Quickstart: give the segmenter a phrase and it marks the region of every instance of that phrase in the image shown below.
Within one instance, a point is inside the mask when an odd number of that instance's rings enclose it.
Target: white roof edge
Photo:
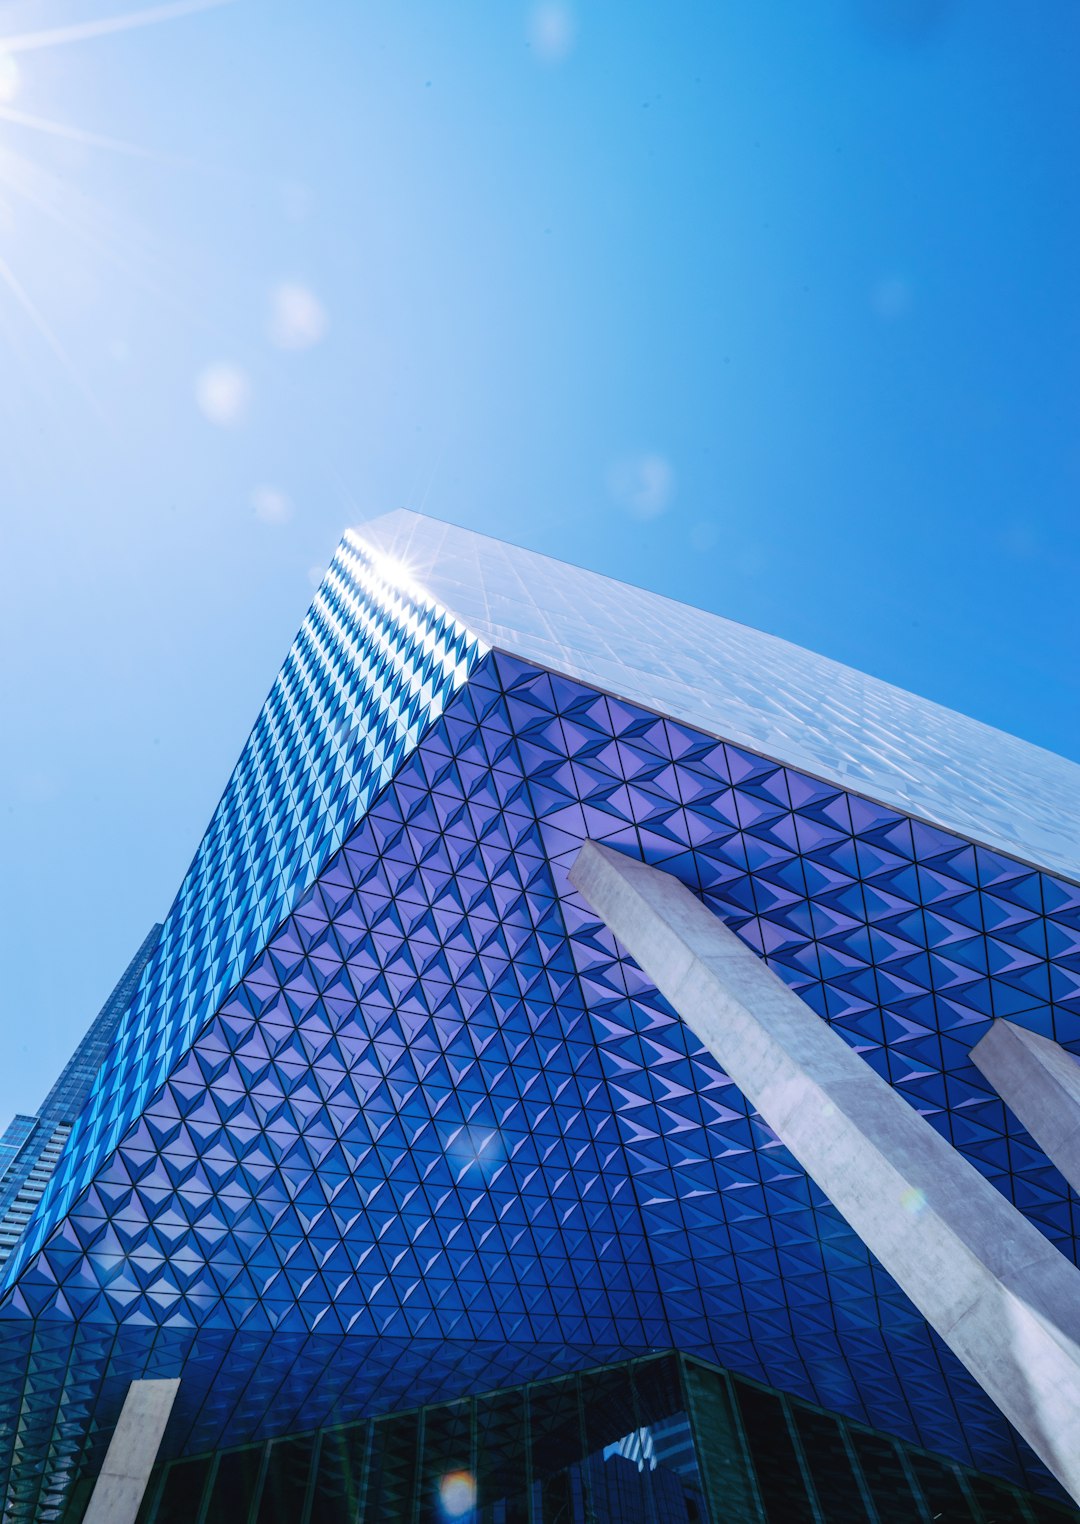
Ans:
[[[754,752],[1037,867],[1080,880],[1080,764],[782,639],[655,593],[403,508],[356,526],[351,535],[391,561],[487,644]]]

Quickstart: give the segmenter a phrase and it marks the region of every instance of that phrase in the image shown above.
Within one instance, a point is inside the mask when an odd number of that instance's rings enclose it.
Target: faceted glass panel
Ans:
[[[571,678],[497,649],[440,601],[347,541],[317,598],[198,851],[84,1114],[10,1267],[0,1310],[0,1449],[13,1519],[59,1510],[74,1477],[94,1472],[130,1379],[183,1374],[171,1454],[291,1434],[676,1347],[985,1471],[1047,1487],[1047,1476],[861,1244],[567,883],[581,841],[595,838],[679,876],[1075,1263],[1074,1205],[1062,1179],[969,1062],[969,1048],[1001,1014],[1080,1051],[1080,889],[1069,881],[925,821],[915,809],[867,799],[868,772],[841,748],[831,777],[691,724],[676,694],[686,624],[652,625],[623,665],[654,668],[656,704],[630,701],[616,677]],[[540,1411],[529,1488],[557,1475],[552,1436],[579,1424],[571,1500],[597,1490],[595,1448],[583,1405],[577,1416]],[[569,598],[549,570],[533,584],[530,631],[558,645]],[[379,1451],[369,1485],[400,1497],[406,1462]],[[993,749],[974,771],[981,806],[1005,776]],[[1038,802],[1045,773],[1025,748],[1031,766],[1027,796]],[[614,600],[596,630],[623,628]],[[478,1487],[500,1473],[476,1454]],[[641,1414],[610,1443],[636,1434],[644,1456]]]

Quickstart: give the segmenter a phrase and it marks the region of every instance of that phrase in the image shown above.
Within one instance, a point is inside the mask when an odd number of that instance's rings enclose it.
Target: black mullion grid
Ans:
[[[726,1370],[705,1365],[705,1369],[719,1377],[739,1449],[739,1457],[757,1516],[758,1524],[765,1524],[765,1510],[745,1430],[730,1375]],[[690,1358],[678,1353],[677,1357],[680,1387],[685,1405],[693,1439],[701,1489],[711,1513],[715,1514],[714,1503],[722,1503],[721,1499],[714,1499],[707,1472],[701,1461],[702,1444],[700,1424],[687,1373]],[[635,1406],[637,1406],[637,1396],[635,1383]]]
[[[880,1524],[878,1511],[851,1439],[848,1422],[842,1415],[836,1415],[838,1428],[846,1456],[862,1503],[871,1524]]]
[[[816,1524],[829,1524],[823,1513],[797,1427],[794,1421],[790,1402],[785,1394],[780,1394],[780,1403],[786,1425],[802,1480]]]

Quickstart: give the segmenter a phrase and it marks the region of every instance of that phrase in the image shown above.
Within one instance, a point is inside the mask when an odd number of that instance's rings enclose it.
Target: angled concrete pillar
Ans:
[[[669,875],[593,843],[584,844],[570,874],[574,885],[980,1384],[1073,1497],[1080,1502],[1080,1272],[894,1090],[683,885]]]
[[[1074,1189],[1080,1191],[1080,1064],[1056,1042],[999,1018],[970,1052],[974,1063]]]
[[[176,1379],[134,1380],[129,1388],[100,1473],[96,1481],[83,1524],[134,1524],[146,1489],[180,1382]]]

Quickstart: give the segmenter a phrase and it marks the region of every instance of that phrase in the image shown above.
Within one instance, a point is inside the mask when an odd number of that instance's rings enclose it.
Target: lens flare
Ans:
[[[608,489],[613,499],[635,518],[645,521],[659,517],[670,506],[675,490],[675,473],[669,461],[662,454],[651,452],[614,461],[607,473]]]
[[[557,63],[567,57],[573,49],[576,39],[576,21],[574,13],[570,6],[557,0],[548,0],[534,6],[529,23],[529,38],[535,56],[545,63]]]
[[[271,342],[277,347],[286,350],[299,350],[309,348],[318,343],[325,335],[328,325],[327,313],[321,302],[309,288],[297,283],[281,283],[272,291],[268,331]]]
[[[250,499],[255,515],[264,523],[278,525],[286,523],[292,516],[292,505],[287,495],[278,488],[264,483],[253,490]]]
[[[0,49],[0,104],[6,104],[15,99],[19,91],[21,79],[21,74],[17,60],[9,51]]]
[[[476,1502],[476,1483],[472,1474],[465,1469],[448,1473],[439,1482],[439,1498],[442,1514],[446,1520],[461,1520],[466,1518],[473,1512]]]
[[[235,365],[222,362],[207,366],[196,379],[195,393],[198,406],[209,421],[221,426],[234,426],[242,421],[247,411],[250,398],[250,384],[245,372]]]
[[[910,1187],[901,1194],[900,1203],[904,1211],[916,1217],[922,1213],[926,1205],[925,1195],[921,1189],[914,1187]]]

